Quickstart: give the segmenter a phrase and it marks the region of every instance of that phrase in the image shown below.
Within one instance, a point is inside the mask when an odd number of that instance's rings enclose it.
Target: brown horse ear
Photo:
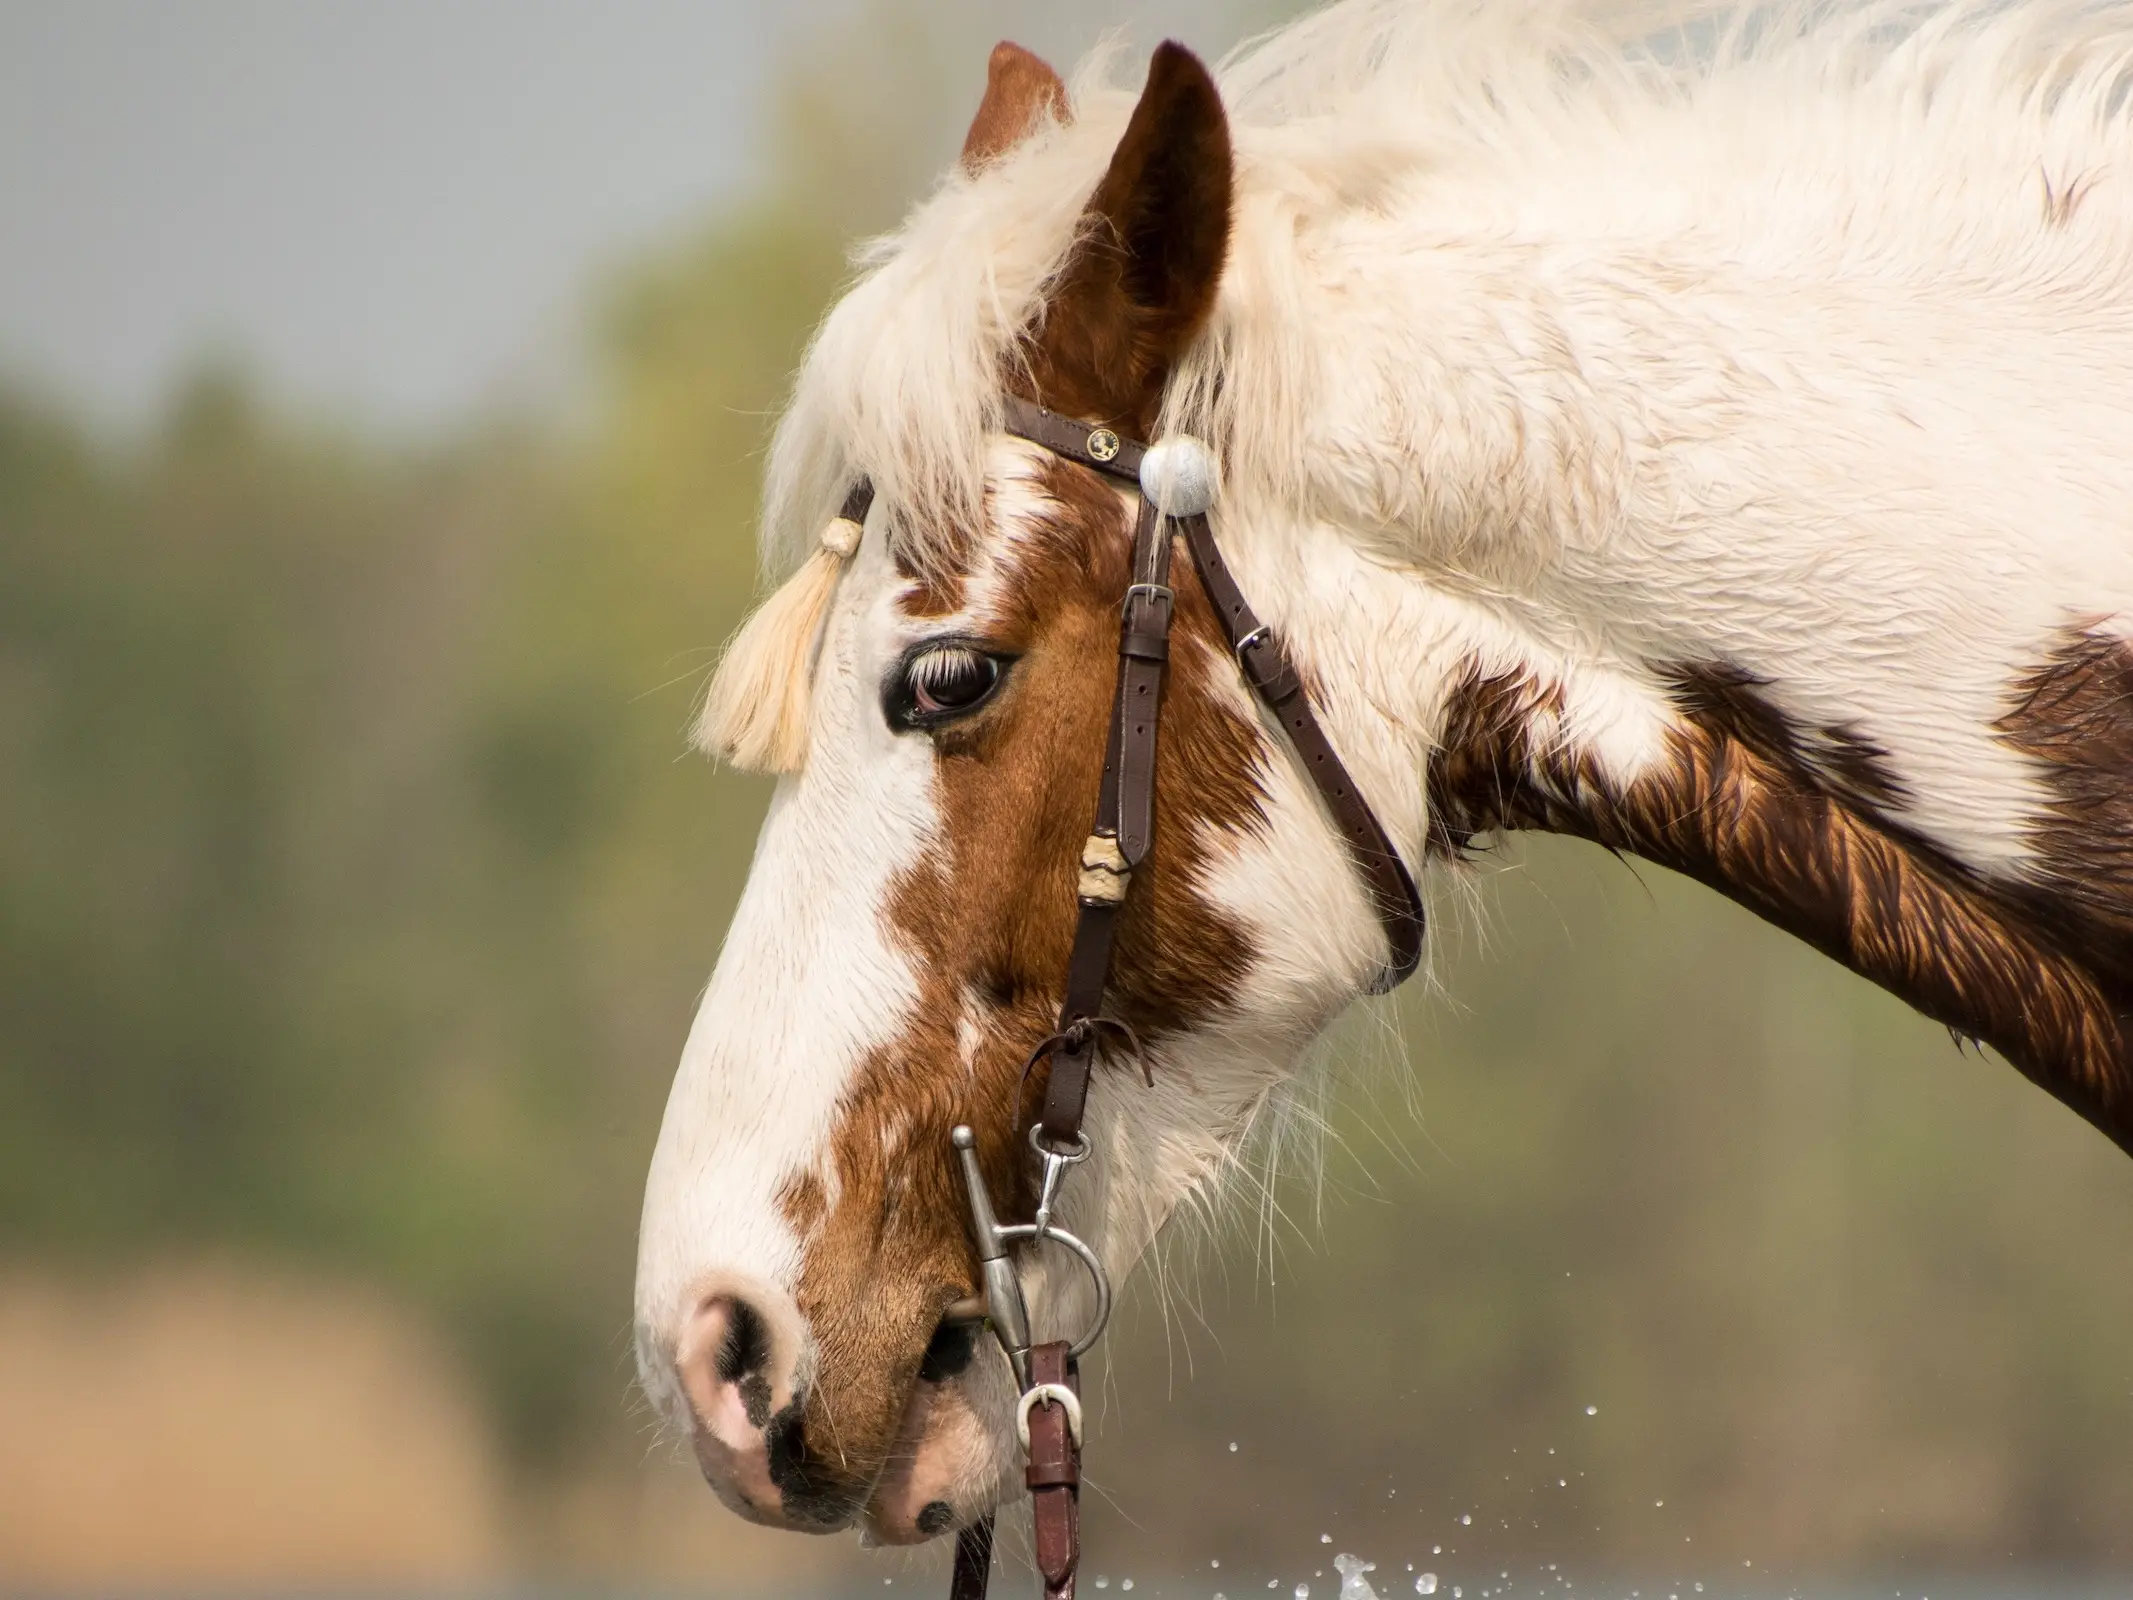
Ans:
[[[1065,86],[1057,72],[1039,57],[1020,46],[1004,40],[995,46],[989,59],[987,88],[962,146],[961,164],[973,173],[1019,144],[1030,132],[1040,115],[1046,112],[1063,124],[1069,117]]]
[[[1204,65],[1181,45],[1166,41],[1154,54],[1144,92],[1090,204],[1082,239],[1050,298],[1029,355],[1038,400],[1064,413],[1113,423],[1144,439],[1153,425],[1170,367],[1203,325],[1212,307],[1226,255],[1231,215],[1233,160],[1229,129],[1217,88]]]

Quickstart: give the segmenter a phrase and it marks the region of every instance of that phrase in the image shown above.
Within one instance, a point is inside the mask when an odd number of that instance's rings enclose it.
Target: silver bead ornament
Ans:
[[[1203,514],[1211,508],[1216,493],[1217,468],[1212,452],[1204,443],[1188,435],[1173,435],[1150,445],[1145,452],[1138,473],[1143,494],[1167,517],[1184,518]]]

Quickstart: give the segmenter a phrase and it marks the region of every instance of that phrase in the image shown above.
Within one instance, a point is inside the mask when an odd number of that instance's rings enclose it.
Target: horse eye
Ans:
[[[988,698],[1004,674],[1003,660],[966,643],[942,642],[922,647],[907,656],[891,685],[887,710],[893,723],[914,728],[929,726],[974,710]]]

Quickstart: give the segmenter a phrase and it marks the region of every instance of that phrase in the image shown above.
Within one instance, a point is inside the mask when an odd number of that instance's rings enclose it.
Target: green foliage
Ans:
[[[204,371],[179,393],[155,438],[130,454],[101,449],[28,400],[0,409],[0,1245],[13,1252],[112,1260],[179,1245],[227,1245],[332,1260],[400,1283],[454,1328],[516,1442],[538,1453],[620,1412],[636,1195],[678,1040],[744,868],[761,792],[680,760],[692,689],[753,590],[752,465],[805,328],[836,280],[838,254],[819,233],[766,215],[727,228],[617,288],[602,427],[575,445],[502,428],[423,456],[390,456],[266,417],[235,373]]]

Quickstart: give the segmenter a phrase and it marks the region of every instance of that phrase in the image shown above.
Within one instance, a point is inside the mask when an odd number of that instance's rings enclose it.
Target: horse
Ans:
[[[1040,1204],[1121,1276],[1178,1211],[1217,1193],[1309,1045],[1395,966],[1396,925],[1289,732],[1239,671],[1246,646],[1278,637],[1301,697],[1403,866],[1436,895],[1499,833],[1546,829],[1666,866],[1728,895],[2007,1062],[2133,1152],[2133,4],[1603,6],[1346,0],[1245,46],[1214,73],[1179,44],[1158,48],[1137,93],[1001,44],[956,166],[856,268],[806,354],[767,461],[763,539],[772,569],[798,568],[733,640],[704,701],[697,741],[734,764],[780,774],[745,890],[681,1056],[646,1182],[634,1309],[640,1385],[727,1505],[756,1522],[904,1544],[978,1526],[1022,1475],[1016,1376],[959,1311],[981,1287],[958,1165],[1026,1235]],[[1121,608],[1143,587],[1136,540],[1175,512],[1102,468],[1125,440],[1190,444],[1210,535],[1265,626],[1235,638],[1199,564],[1169,569],[1150,838],[1128,874],[1087,827],[1118,745]],[[1094,875],[1115,892],[1103,1029],[1081,1033],[1086,1159],[1054,1190],[1064,1146],[1028,1142],[1061,1072],[1060,1010]],[[1059,1251],[1030,1251],[1020,1270],[1035,1323],[1073,1330],[1093,1314],[1091,1273]],[[1036,415],[1085,443],[1055,449],[1014,419]]]

